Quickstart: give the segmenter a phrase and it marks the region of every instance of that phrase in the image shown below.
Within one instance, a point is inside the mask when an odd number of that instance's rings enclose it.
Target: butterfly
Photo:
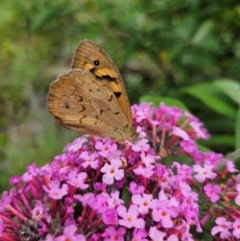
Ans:
[[[58,123],[70,129],[81,133],[94,135],[102,137],[108,137],[119,142],[126,140],[132,141],[137,136],[132,124],[132,116],[130,104],[123,80],[117,68],[111,59],[103,49],[93,42],[89,40],[83,40],[80,43],[73,58],[71,69],[69,72],[61,75],[51,84],[48,96],[48,105],[50,113],[54,116]]]

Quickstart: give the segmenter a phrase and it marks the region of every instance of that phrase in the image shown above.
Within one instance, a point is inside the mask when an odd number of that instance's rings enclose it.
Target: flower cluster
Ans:
[[[232,161],[225,159],[221,154],[200,151],[196,143],[196,139],[207,139],[209,135],[201,122],[195,117],[177,108],[169,107],[162,104],[157,109],[146,103],[132,106],[133,118],[133,123],[139,135],[138,141],[133,142],[117,143],[107,138],[99,138],[91,136],[82,136],[67,146],[62,154],[55,157],[52,163],[39,168],[34,164],[30,165],[22,177],[11,177],[12,190],[4,193],[0,202],[0,241],[28,240],[62,241],[132,240],[136,241],[159,240],[175,241],[180,240],[187,241],[201,239],[206,232],[210,232],[214,240],[240,240],[240,212],[237,207],[240,203],[240,182]]]

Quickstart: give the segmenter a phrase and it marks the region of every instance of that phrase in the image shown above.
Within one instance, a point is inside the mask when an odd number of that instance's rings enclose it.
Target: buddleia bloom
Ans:
[[[164,240],[173,241],[201,239],[205,233],[209,233],[213,240],[240,240],[240,214],[239,210],[240,200],[240,187],[238,173],[232,161],[224,158],[222,154],[211,152],[204,152],[199,149],[196,140],[201,139],[208,139],[209,135],[203,124],[196,117],[177,108],[169,107],[162,104],[156,109],[147,103],[132,106],[134,125],[138,134],[138,140],[133,142],[117,143],[108,138],[100,138],[86,135],[78,138],[66,146],[62,154],[56,156],[50,164],[40,167],[35,164],[28,166],[26,173],[19,177],[15,176],[11,178],[12,189],[8,192],[4,192],[0,204],[0,241],[26,240],[33,241],[63,241],[132,240],[137,241],[144,240]]]

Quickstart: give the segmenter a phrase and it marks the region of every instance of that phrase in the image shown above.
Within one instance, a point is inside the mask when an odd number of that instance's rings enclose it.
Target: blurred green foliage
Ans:
[[[240,25],[240,2],[231,0],[214,1],[198,0],[154,0],[150,1],[138,0],[105,0],[101,1],[87,0],[72,1],[68,0],[51,1],[43,0],[28,1],[10,0],[1,3],[0,14],[0,77],[0,162],[1,190],[5,189],[10,175],[23,173],[28,164],[35,162],[41,165],[50,161],[71,140],[78,135],[57,125],[48,112],[46,100],[49,84],[60,74],[68,69],[74,52],[80,40],[87,38],[96,42],[106,50],[119,68],[124,78],[132,105],[141,99],[151,101],[157,104],[161,101],[186,108],[202,120],[206,125],[212,135],[212,139],[202,144],[216,151],[226,154],[235,150],[240,147],[240,113],[239,109],[240,99],[240,37],[239,33]]]

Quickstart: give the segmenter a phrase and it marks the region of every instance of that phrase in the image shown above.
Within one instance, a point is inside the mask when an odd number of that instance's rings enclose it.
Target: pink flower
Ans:
[[[152,164],[154,164],[156,160],[156,156],[155,155],[147,154],[143,152],[142,151],[141,156],[142,161],[145,165],[146,166],[152,166]]]
[[[103,175],[103,182],[110,185],[113,184],[114,180],[114,179],[119,180],[123,179],[124,173],[122,169],[118,169],[122,166],[122,162],[121,161],[117,159],[113,159],[110,164],[106,163],[101,169],[101,172],[106,174]]]
[[[110,225],[117,225],[118,223],[118,217],[116,209],[107,209],[103,214],[102,216],[103,220],[104,223]]]
[[[228,230],[232,228],[232,223],[228,221],[223,217],[218,217],[220,218],[217,218],[215,222],[216,222],[217,226],[214,226],[211,231],[211,234],[214,235],[218,233],[220,233],[220,237],[224,239],[228,238],[229,236],[230,238],[232,233]]]
[[[86,204],[92,208],[94,210],[100,213],[104,213],[107,209],[108,211],[107,198],[104,194],[100,194],[98,195],[92,195],[88,197],[86,201],[87,201]]]
[[[192,176],[193,170],[191,169],[193,168],[185,164],[181,164],[177,162],[173,162],[173,165],[171,166],[176,167],[177,171],[177,175],[182,179],[180,180],[190,180]]]
[[[128,189],[132,194],[140,194],[144,192],[144,186],[140,185],[138,185],[134,182],[130,182],[130,185]]]
[[[82,136],[66,147],[63,153],[55,157],[52,163],[39,167],[35,164],[31,164],[22,176],[15,176],[11,178],[12,189],[8,192],[4,192],[0,201],[0,241],[7,241],[20,240],[25,237],[30,240],[63,241],[86,240],[90,241],[111,240],[141,241],[156,240],[177,241],[178,239],[191,241],[202,232],[206,232],[211,224],[210,220],[216,220],[217,225],[212,228],[212,239],[239,238],[240,222],[240,178],[233,162],[224,158],[221,153],[207,152],[200,151],[196,142],[197,138],[206,138],[208,134],[202,123],[196,117],[177,108],[165,106],[162,102],[159,109],[144,103],[132,106],[133,116],[133,126],[140,135],[138,141],[118,143],[108,138]],[[172,155],[160,156],[159,146],[169,149]],[[206,209],[206,202],[210,208]]]
[[[87,140],[86,135],[85,137],[81,137],[76,139],[75,140],[73,143],[69,144],[65,147],[64,151],[68,151],[68,152],[72,151],[74,152],[80,149],[85,142],[87,142]]]
[[[233,162],[229,160],[226,159],[224,160],[227,168],[230,173],[240,172],[239,171],[239,170],[235,168],[235,166],[234,162]]]
[[[132,107],[133,111],[135,111],[136,119],[136,121],[140,123],[142,120],[147,119],[151,117],[150,112],[151,114],[151,108],[149,108],[150,106],[146,104],[143,103],[141,106],[141,108],[137,108],[137,106],[136,105]]]
[[[141,175],[147,178],[151,177],[153,174],[153,172],[154,166],[150,165],[145,167],[143,165],[139,165],[135,170],[134,168],[134,173],[139,174],[137,175]]]
[[[113,143],[111,139],[107,139],[107,140],[100,141],[100,140],[96,142],[95,147],[98,151],[99,155],[104,156],[102,157],[106,157],[110,154],[109,153],[113,152],[117,150],[117,145],[114,143]]]
[[[104,241],[114,241],[112,240],[120,241],[124,241],[125,239],[124,240],[124,235],[126,232],[126,230],[125,229],[121,227],[117,229],[114,228],[116,227],[111,226],[107,228],[106,229],[104,233]]]
[[[239,207],[240,205],[240,184],[237,184],[236,189],[238,192],[238,194],[235,198],[235,202]]]
[[[43,206],[44,205],[37,205],[34,209],[33,207],[32,214],[33,219],[40,220],[42,219],[40,218],[42,218],[44,213]]]
[[[220,185],[213,185],[209,183],[205,185],[204,188],[204,189],[206,196],[208,196],[212,202],[214,202],[218,201],[220,197],[219,198],[219,194],[221,190],[222,189],[218,186]]]
[[[86,184],[85,183],[85,179],[87,178],[87,174],[85,172],[77,173],[79,172],[75,169],[71,171],[70,171],[68,175],[68,183],[75,187],[83,189],[85,189],[90,185]]]
[[[63,233],[63,235],[58,237],[53,240],[56,241],[67,241],[65,240],[72,241],[84,241],[87,239],[81,234],[76,234],[77,228],[75,225],[71,224],[71,225],[65,227]]]
[[[182,138],[183,140],[188,141],[190,139],[186,131],[178,127],[174,127],[172,131],[172,133],[176,136],[178,136]]]
[[[202,123],[198,121],[193,121],[188,124],[193,128],[194,132],[197,136],[198,138],[207,139],[209,138],[208,132],[207,134],[206,132],[202,127]]]
[[[83,167],[86,168],[89,166],[94,169],[97,169],[99,166],[99,162],[97,153],[95,152],[91,154],[89,152],[85,151],[84,151],[80,153],[79,157],[85,161],[82,164]]]
[[[138,210],[140,214],[147,214],[151,205],[151,200],[152,202],[153,196],[151,194],[147,194],[143,193],[142,195],[138,194],[133,195],[132,198],[132,203],[138,206]]]
[[[171,235],[169,235],[168,239],[167,237],[167,241],[179,241],[179,237],[178,239],[177,235],[173,234]],[[186,239],[188,238],[185,239],[182,237],[183,240],[194,240],[192,239]]]
[[[152,227],[150,228],[149,237],[153,240],[159,241],[163,241],[165,236],[166,236],[166,233],[162,232],[155,227],[157,226]]]
[[[127,212],[126,207],[122,206],[119,206],[117,209],[118,214],[122,219],[119,220],[119,224],[128,228],[132,228],[133,227],[138,228],[142,228],[143,229],[145,224],[143,219],[142,218],[138,218],[139,214],[138,209],[136,205],[130,205],[130,206]]]
[[[148,236],[148,234],[144,229],[140,229],[136,228],[137,229],[134,229],[132,240],[133,241],[148,241],[148,239],[144,239]]]
[[[239,218],[235,220],[233,224],[233,236],[240,240],[240,218]]]
[[[182,140],[180,143],[180,145],[186,153],[193,153],[197,150],[197,146],[195,142],[196,141],[194,141],[191,139],[187,140]]]
[[[111,196],[107,195],[107,200],[106,200],[108,204],[108,207],[111,208],[115,208],[123,204],[123,200],[119,198],[119,196],[120,192],[116,190],[110,194],[110,195]]]
[[[0,217],[0,234],[1,236],[4,230],[4,222]]]
[[[167,200],[163,201],[155,200],[152,203],[152,207],[153,211],[152,214],[153,220],[157,222],[161,222],[162,226],[165,228],[169,228],[173,227],[173,223],[172,218],[173,217],[177,214],[173,208],[169,207],[168,208],[169,203]]]
[[[212,179],[216,177],[217,175],[216,173],[212,172],[213,165],[212,167],[212,165],[204,164],[204,167],[202,167],[199,165],[195,165],[194,164],[193,169],[197,174],[194,175],[195,179],[199,182],[204,182],[208,177],[208,179]]]
[[[129,143],[131,142],[127,142],[129,146],[131,146],[133,151],[138,152],[143,151],[141,152],[146,151],[150,148],[150,147],[148,143],[148,140],[146,139],[139,139],[141,140],[137,140],[136,142]]]
[[[43,189],[48,193],[51,198],[56,199],[54,200],[60,199],[68,193],[68,188],[66,184],[63,184],[61,188],[60,186],[60,182],[56,180],[55,181],[51,181],[49,184],[49,188],[48,188],[45,186],[43,186]]]

